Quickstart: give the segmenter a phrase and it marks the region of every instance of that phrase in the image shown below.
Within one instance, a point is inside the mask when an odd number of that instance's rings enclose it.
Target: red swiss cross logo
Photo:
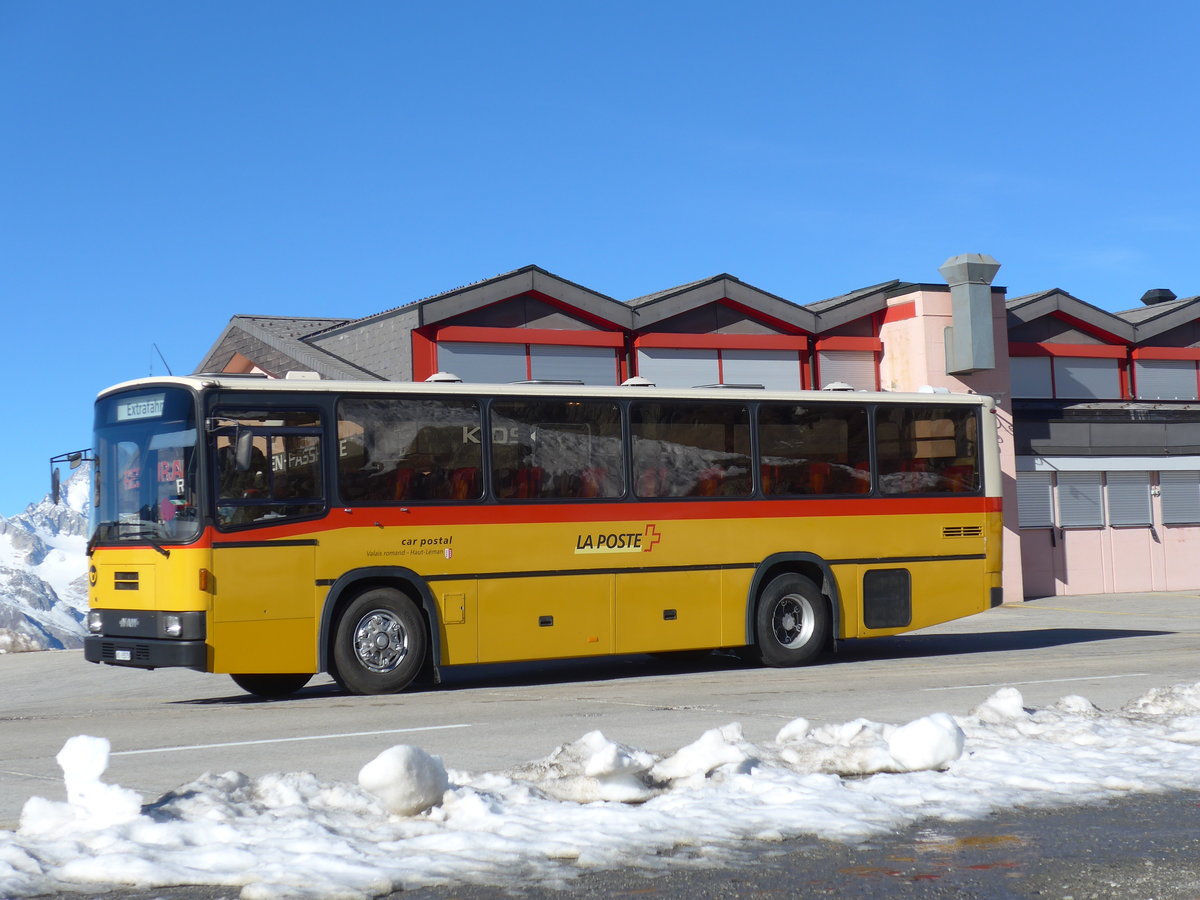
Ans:
[[[662,539],[662,535],[658,533],[655,524],[648,524],[645,529],[642,544],[643,552],[649,552]]]

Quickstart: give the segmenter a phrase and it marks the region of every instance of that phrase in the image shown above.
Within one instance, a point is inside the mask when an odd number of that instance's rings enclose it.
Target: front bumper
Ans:
[[[84,637],[85,658],[91,662],[140,668],[181,667],[207,671],[206,613],[198,611],[177,612],[104,609],[92,611],[89,615],[100,617],[100,633]],[[168,621],[174,630],[167,630]]]
[[[156,639],[126,638],[111,636],[89,636],[84,638],[84,653],[86,661],[114,665],[150,669],[164,667],[180,667],[203,671],[207,671],[207,644],[203,641],[189,641]]]

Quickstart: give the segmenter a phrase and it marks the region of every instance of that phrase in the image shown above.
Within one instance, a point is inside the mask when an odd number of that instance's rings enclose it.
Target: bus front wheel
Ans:
[[[816,584],[806,577],[792,572],[775,576],[760,593],[755,619],[757,652],[762,664],[773,667],[789,667],[803,665],[813,661],[823,650],[830,636],[831,622],[829,606]]]
[[[400,692],[411,683],[420,671],[426,652],[426,632],[422,615],[410,598],[400,591],[390,588],[375,588],[366,591],[352,601],[342,614],[337,627],[333,649],[334,677],[343,688],[354,694],[382,694]]]
[[[279,698],[291,695],[306,685],[312,677],[310,674],[232,674],[231,678],[239,687],[248,692],[264,698]]]

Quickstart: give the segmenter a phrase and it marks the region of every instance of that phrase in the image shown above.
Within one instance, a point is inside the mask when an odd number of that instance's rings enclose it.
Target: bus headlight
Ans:
[[[163,633],[168,637],[177,638],[181,636],[183,629],[181,616],[172,614],[165,614],[162,618],[162,625]]]
[[[102,634],[103,630],[103,625],[102,614],[100,610],[90,610],[87,615],[86,626],[89,633],[97,635]]]

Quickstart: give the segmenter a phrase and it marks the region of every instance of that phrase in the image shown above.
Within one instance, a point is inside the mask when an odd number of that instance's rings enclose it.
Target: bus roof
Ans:
[[[753,386],[702,386],[687,388],[672,388],[636,385],[600,386],[558,382],[487,383],[320,380],[307,378],[279,379],[257,376],[221,374],[140,378],[117,384],[99,392],[97,400],[119,392],[159,386],[178,386],[198,392],[214,389],[233,392],[258,393],[342,393],[404,395],[466,395],[487,394],[492,396],[610,398],[779,400],[813,402],[896,402],[995,406],[995,398],[982,394],[935,392],[875,392],[844,390],[768,390]]]

